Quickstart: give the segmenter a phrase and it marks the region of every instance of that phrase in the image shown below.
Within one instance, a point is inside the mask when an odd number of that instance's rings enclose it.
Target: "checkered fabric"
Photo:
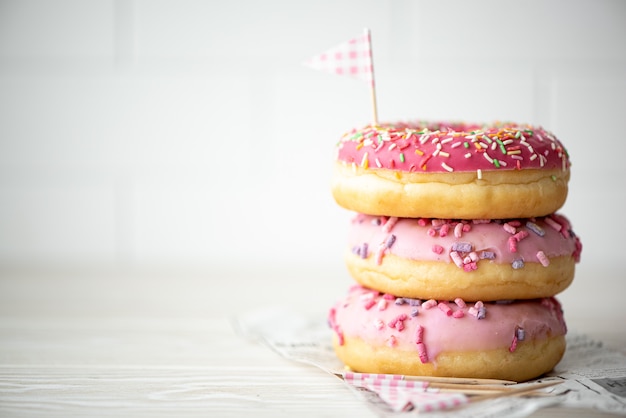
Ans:
[[[307,60],[304,64],[314,69],[340,75],[350,76],[367,82],[373,87],[374,81],[370,31],[366,28],[363,34],[336,46],[322,53]]]
[[[343,375],[345,381],[352,386],[359,388],[363,388],[376,393],[380,398],[384,402],[395,412],[406,411],[411,410],[421,412],[441,411],[454,408],[469,403],[469,398],[460,393],[443,393],[428,388],[429,386],[428,382],[403,380],[402,376],[394,375],[372,374],[365,374],[346,372]]]

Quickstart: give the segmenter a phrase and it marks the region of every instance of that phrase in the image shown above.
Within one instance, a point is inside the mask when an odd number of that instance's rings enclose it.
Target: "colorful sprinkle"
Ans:
[[[434,307],[438,304],[436,300],[432,299],[430,299],[422,303],[422,308],[426,310],[430,309]]]
[[[478,308],[478,313],[476,317],[480,320],[480,319],[484,319],[486,316],[486,309],[483,305],[483,307]]]
[[[495,252],[491,251],[481,251],[479,255],[479,258],[482,259],[487,259],[492,260],[496,258]]]
[[[393,335],[391,335],[388,340],[387,343],[388,346],[393,348],[394,347],[397,345],[397,338]]]
[[[424,344],[424,343],[419,342],[421,343],[417,343],[417,349],[418,353],[421,363],[425,364],[428,363],[428,357],[425,345]]]
[[[517,232],[515,227],[510,224],[511,223],[505,222],[503,225],[503,229],[510,234],[513,235]]]
[[[454,233],[455,237],[457,238],[461,238],[463,234],[464,228],[464,224],[460,223],[459,223],[455,226]]]
[[[398,218],[396,217],[389,217],[383,226],[383,229],[382,227],[383,232],[387,233],[391,232],[392,229],[398,221]]]
[[[477,263],[473,262],[468,262],[463,264],[463,270],[466,272],[470,272],[476,270],[477,270],[478,266]]]
[[[362,158],[361,165],[364,169],[368,169],[369,165],[368,154],[369,153],[365,152]]]
[[[419,325],[418,325],[416,329],[416,343],[421,343],[423,342],[423,338],[424,330],[423,326]]]
[[[377,307],[379,311],[384,311],[387,307],[388,302],[384,299],[379,299],[378,304],[377,302]]]
[[[457,319],[462,318],[465,316],[464,311],[460,310],[458,310],[454,312],[452,316]]]
[[[482,153],[485,159],[483,163],[475,160],[473,169],[501,169],[508,166],[514,169],[547,167],[567,171],[570,165],[569,156],[562,144],[550,133],[540,128],[508,123],[497,123],[486,125],[455,123],[417,123],[382,124],[375,126],[369,126],[346,133],[337,143],[339,160],[348,163],[362,161],[363,154],[374,152],[381,156],[377,162],[373,160],[367,163],[369,168],[387,168],[386,161],[397,159],[401,162],[433,172],[448,172],[450,167],[457,171],[466,171],[466,164],[456,165],[456,161],[461,161],[477,153]],[[415,161],[425,156],[448,159],[454,163],[438,164],[426,167],[426,161]],[[404,154],[403,150],[414,149],[415,153]],[[492,158],[494,152],[498,153],[501,158]],[[400,171],[408,171],[410,167],[401,167]],[[466,138],[458,141],[454,138]]]
[[[515,333],[512,340],[511,344],[509,348],[509,350],[511,353],[515,351],[517,346],[518,338],[516,333]]]
[[[449,305],[443,301],[438,303],[438,308],[448,316],[452,316],[453,312]]]
[[[520,269],[524,267],[525,265],[524,261],[520,258],[513,261],[512,264],[513,269]]]
[[[550,226],[550,227],[559,232],[562,230],[562,225],[550,217],[546,217],[545,219],[544,217],[544,222]]]
[[[537,258],[542,265],[542,266],[547,267],[550,265],[550,261],[543,251],[538,251],[536,255]]]
[[[463,268],[463,260],[457,251],[451,251],[450,254],[450,256],[453,261],[457,267],[462,268]]]
[[[465,253],[469,252],[473,250],[473,247],[471,243],[465,242],[456,242],[452,244],[452,251],[462,252]]]
[[[404,325],[403,320],[404,322],[407,318],[408,317],[404,314],[400,314],[400,315],[390,321],[387,325],[387,326],[391,328],[395,328],[396,330],[401,331],[404,329]]]

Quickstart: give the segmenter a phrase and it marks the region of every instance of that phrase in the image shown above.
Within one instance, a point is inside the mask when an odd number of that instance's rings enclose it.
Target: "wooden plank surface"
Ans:
[[[287,361],[264,346],[247,340],[236,333],[230,321],[233,315],[278,303],[323,315],[330,299],[344,288],[344,283],[319,280],[317,291],[302,299],[284,297],[301,291],[302,285],[285,276],[273,278],[268,292],[267,281],[256,287],[249,280],[242,289],[242,281],[226,275],[224,281],[207,273],[181,274],[87,271],[2,271],[0,278],[0,417],[69,416],[239,416],[251,414],[258,416],[376,416],[340,380],[316,368]],[[610,320],[602,326],[582,321],[575,324],[594,329],[614,346],[624,345],[624,335],[612,331],[621,328]],[[604,416],[590,411],[549,408],[537,412],[534,416]]]

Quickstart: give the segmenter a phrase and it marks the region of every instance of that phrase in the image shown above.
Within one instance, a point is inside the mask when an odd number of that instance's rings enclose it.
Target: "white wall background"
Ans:
[[[573,162],[570,196],[563,210],[584,242],[583,266],[623,270],[626,156],[626,2],[613,0],[479,1],[344,0],[292,1],[19,0],[0,0],[0,265],[75,265],[208,267],[231,262],[271,265],[290,260],[296,263],[337,263],[343,250],[347,213],[334,204],[328,188],[334,143],[344,130],[370,122],[369,95],[360,82],[313,71],[300,65],[307,58],[361,33],[363,26],[372,28],[380,120],[422,118],[488,121],[496,119],[540,124],[554,132],[568,146]]]

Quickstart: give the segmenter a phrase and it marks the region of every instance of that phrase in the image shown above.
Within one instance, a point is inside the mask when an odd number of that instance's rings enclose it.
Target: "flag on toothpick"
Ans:
[[[377,126],[377,111],[375,87],[371,42],[371,37],[369,29],[365,29],[363,34],[336,46],[306,61],[305,65],[317,70],[324,71],[339,75],[343,75],[353,77],[369,83],[371,95],[373,116],[373,124]]]

